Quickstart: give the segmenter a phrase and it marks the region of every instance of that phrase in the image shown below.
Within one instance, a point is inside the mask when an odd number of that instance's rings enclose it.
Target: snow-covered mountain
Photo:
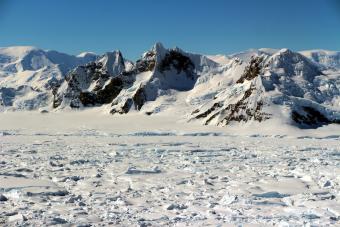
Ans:
[[[308,58],[326,68],[331,68],[340,69],[340,52],[324,50],[310,50],[308,51],[301,51],[300,53]]]
[[[90,53],[85,53],[80,56],[74,56],[61,53],[54,51],[45,51],[34,47],[24,46],[0,48],[0,109],[8,109],[8,108],[16,110],[23,109],[30,110],[49,105],[51,102],[51,90],[63,80],[68,71],[79,65],[82,65],[88,62],[93,61],[98,57],[94,54]]]
[[[119,51],[106,53],[95,61],[87,64],[83,66],[79,66],[70,72],[67,76],[64,81],[58,89],[54,91],[53,107],[61,109],[66,107],[77,108],[89,106],[100,105],[110,103],[115,95],[118,95],[119,87],[123,85],[121,81],[118,77],[121,73],[125,72],[125,61],[122,55]]]
[[[260,122],[273,119],[305,128],[317,127],[321,125],[340,122],[340,64],[338,52],[324,51],[304,51],[299,53],[286,49],[279,50],[266,48],[250,50],[227,56],[222,55],[210,56],[188,53],[178,48],[166,49],[158,42],[135,62],[127,61],[120,51],[109,52],[101,56],[90,53],[72,56],[52,51],[45,51],[30,47],[0,48],[0,91],[3,108],[10,106],[15,109],[35,109],[46,105],[57,111],[93,107],[98,107],[111,114],[126,114],[134,111],[149,115],[162,114],[177,114],[190,121],[197,121],[202,124],[219,125],[223,126],[236,123]]]
[[[197,80],[203,72],[216,68],[218,64],[204,56],[186,53],[178,48],[170,49],[165,49],[162,44],[158,43],[150,50],[146,52],[136,63],[129,67],[126,67],[126,62],[119,51],[110,55],[106,55],[97,61],[84,66],[79,67],[70,73],[66,80],[59,89],[55,96],[54,107],[59,108],[64,108],[65,106],[76,107],[96,106],[105,104],[105,108],[112,114],[120,114],[127,113],[131,111],[140,111],[145,103],[155,101],[162,96],[168,95],[172,90],[179,92],[190,91],[194,87]],[[149,115],[158,110],[153,109],[147,111]],[[107,65],[108,61],[113,70],[107,70]]]
[[[235,72],[231,73],[239,79],[219,93],[212,99],[195,110],[192,114],[193,118],[201,120],[203,124],[226,125],[235,122],[245,122],[253,120],[261,122],[273,118],[279,118],[287,123],[294,124],[300,127],[309,128],[331,123],[339,123],[340,117],[340,98],[339,86],[340,78],[338,73],[334,74],[325,74],[317,64],[311,61],[301,54],[293,52],[287,49],[283,49],[273,53],[260,51],[253,53],[251,58],[241,75]]]

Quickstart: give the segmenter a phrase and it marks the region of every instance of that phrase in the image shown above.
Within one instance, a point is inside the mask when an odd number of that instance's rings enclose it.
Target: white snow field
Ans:
[[[6,112],[0,114],[0,226],[172,226],[340,226],[340,126],[331,124],[317,129],[304,130],[269,120],[260,124],[255,122],[228,127],[202,126],[197,122],[185,123],[175,114],[149,116],[137,113],[122,116],[105,114],[101,110],[89,109],[84,111],[42,113],[34,112]]]

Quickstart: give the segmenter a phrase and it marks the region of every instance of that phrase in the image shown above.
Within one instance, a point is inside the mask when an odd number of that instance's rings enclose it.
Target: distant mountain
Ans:
[[[222,55],[210,56],[188,53],[178,48],[166,49],[158,42],[135,63],[125,59],[120,51],[108,52],[101,56],[90,53],[84,53],[77,56],[72,56],[52,51],[45,51],[30,47],[13,47],[0,49],[0,102],[3,110],[36,109],[43,107],[51,110],[78,109],[93,107],[98,107],[111,114],[124,114],[135,112],[151,115],[162,114],[176,114],[190,121],[197,121],[203,124],[221,126],[274,119],[303,128],[313,128],[332,123],[340,123],[340,74],[339,53],[330,51],[304,51],[299,53],[286,49],[255,49],[227,56]]]
[[[18,46],[16,47],[0,48],[0,67],[1,71],[10,72],[14,73],[24,71],[34,71],[48,67],[52,67],[57,66],[60,71],[65,74],[71,69],[79,65],[85,64],[88,62],[93,61],[98,57],[93,53],[83,53],[77,56],[69,55],[55,51],[45,51],[34,47],[26,46]]]
[[[0,109],[9,109],[7,108],[18,110],[22,109],[29,110],[36,109],[40,107],[49,105],[51,101],[51,90],[63,80],[68,71],[79,65],[95,60],[97,56],[93,54],[85,54],[82,56],[74,56],[61,53],[54,51],[46,51],[33,47],[20,46],[16,47],[0,48]]]
[[[301,51],[300,53],[302,54],[311,60],[317,63],[326,68],[331,68],[340,69],[340,52],[324,50],[310,50],[308,51]]]

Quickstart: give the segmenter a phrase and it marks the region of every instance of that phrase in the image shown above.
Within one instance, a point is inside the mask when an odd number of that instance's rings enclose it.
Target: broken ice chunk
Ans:
[[[1,194],[0,195],[0,201],[3,202],[8,200],[8,198]]]
[[[170,204],[167,208],[167,210],[183,210],[188,208],[189,207],[184,204]]]
[[[135,167],[129,167],[127,171],[126,170],[126,174],[154,174],[161,173],[161,171],[157,165],[156,167],[155,167],[150,170],[142,170],[138,169]]]
[[[286,194],[282,194],[278,192],[265,192],[267,193],[258,194],[254,194],[254,196],[264,198],[282,198],[290,196],[291,195]]]

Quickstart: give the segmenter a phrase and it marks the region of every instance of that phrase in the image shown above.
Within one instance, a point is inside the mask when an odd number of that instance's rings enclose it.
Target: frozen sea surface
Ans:
[[[300,130],[278,127],[259,131],[259,127],[227,128],[205,127],[176,121],[169,117],[158,117],[132,116],[118,117],[80,113],[67,114],[55,113],[46,114],[32,113],[2,113],[0,117],[0,226],[32,225],[37,226],[59,225],[64,226],[98,226],[102,225],[125,226],[227,226],[231,225],[256,226],[340,226],[340,131],[338,126],[330,126],[316,130]]]

